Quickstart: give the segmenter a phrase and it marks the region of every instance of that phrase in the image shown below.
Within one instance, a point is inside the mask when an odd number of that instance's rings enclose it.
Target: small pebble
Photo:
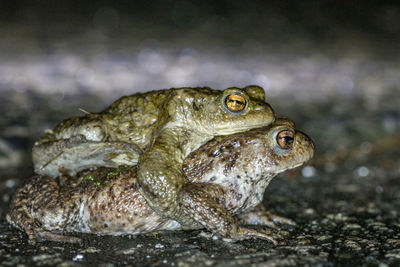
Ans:
[[[163,245],[159,243],[158,242],[155,246],[155,248],[162,249],[160,248],[164,248],[164,245]]]
[[[312,166],[305,166],[301,171],[303,177],[307,178],[311,178],[311,177],[315,176],[316,171],[314,167]]]
[[[75,261],[79,261],[83,260],[84,256],[82,254],[78,254],[74,257],[73,258],[72,260]]]
[[[370,174],[370,170],[365,166],[363,166],[359,167],[356,171],[358,176],[361,177],[366,177]]]

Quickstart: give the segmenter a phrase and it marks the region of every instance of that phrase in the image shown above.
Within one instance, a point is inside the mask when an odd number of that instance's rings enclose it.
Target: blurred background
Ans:
[[[298,221],[319,220],[331,215],[376,211],[375,217],[399,234],[400,187],[400,5],[398,1],[162,1],[39,1],[0,1],[0,217],[4,216],[11,195],[24,180],[33,174],[30,151],[33,144],[46,128],[52,128],[61,120],[71,116],[83,115],[79,108],[93,112],[100,111],[121,96],[157,89],[190,86],[207,86],[217,89],[255,84],[265,87],[268,102],[273,106],[279,116],[287,116],[295,120],[299,129],[303,130],[315,141],[317,148],[315,159],[307,166],[282,175],[271,184],[271,192],[278,192],[275,197],[267,202],[276,210]],[[303,218],[299,210],[305,211]]]

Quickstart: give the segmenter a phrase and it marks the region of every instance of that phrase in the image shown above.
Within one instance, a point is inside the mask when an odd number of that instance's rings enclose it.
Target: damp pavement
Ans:
[[[0,266],[138,266],[235,266],[242,265],[269,266],[298,266],[302,265],[323,266],[400,266],[400,56],[391,35],[376,29],[368,36],[352,29],[342,30],[329,41],[322,42],[302,34],[286,37],[285,45],[243,29],[239,38],[223,39],[236,25],[233,18],[214,17],[203,24],[192,23],[193,31],[183,30],[185,38],[168,28],[156,27],[151,31],[144,27],[126,35],[117,30],[118,39],[109,31],[115,24],[126,25],[120,10],[107,7],[93,13],[94,28],[88,27],[61,37],[54,33],[64,28],[39,29],[30,32],[16,22],[2,29],[0,77]],[[185,86],[208,86],[221,89],[232,86],[243,86],[256,83],[266,88],[267,100],[274,108],[278,115],[292,118],[299,129],[308,134],[316,144],[315,158],[306,165],[284,173],[275,178],[265,192],[264,203],[267,208],[277,214],[294,220],[298,225],[268,229],[279,244],[257,239],[228,243],[207,238],[201,231],[182,231],[160,232],[143,235],[118,237],[81,234],[82,244],[70,244],[47,242],[30,245],[25,235],[9,226],[4,219],[11,196],[33,173],[30,151],[33,144],[45,129],[54,127],[61,119],[84,114],[79,110],[100,111],[120,96],[155,89]],[[213,22],[225,25],[224,32],[213,30]],[[213,32],[211,40],[204,40],[200,35]],[[278,18],[269,33],[279,30]],[[106,26],[102,25],[102,16],[111,17]]]

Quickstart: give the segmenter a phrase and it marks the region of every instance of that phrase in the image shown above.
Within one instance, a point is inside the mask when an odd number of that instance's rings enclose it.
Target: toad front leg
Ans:
[[[262,203],[253,208],[255,209],[253,210],[239,214],[237,216],[242,224],[257,225],[269,226],[270,227],[276,228],[281,224],[285,224],[295,226],[296,224],[293,220],[277,215],[267,210],[266,209]]]
[[[182,165],[185,156],[184,149],[168,149],[172,146],[175,147],[182,147],[179,136],[166,130],[162,135],[157,138],[150,149],[143,154],[138,165],[138,182],[140,186],[139,190],[146,199],[151,208],[163,217],[175,220],[181,224],[183,228],[192,229],[201,226],[223,237],[234,241],[251,238],[263,238],[275,243],[274,239],[267,234],[260,231],[244,228],[239,226],[235,219],[230,213],[222,204],[218,202],[218,198],[224,194],[223,189],[217,185],[210,185],[199,183],[192,183],[187,180],[182,170]]]
[[[138,168],[137,177],[139,186],[139,190],[144,197],[151,208],[162,217],[172,219],[177,221],[183,225],[190,228],[198,223],[188,214],[183,212],[182,208],[179,204],[179,195],[184,185],[188,182],[182,170],[182,166],[185,155],[180,136],[172,131],[166,130],[157,137],[151,147],[147,151],[143,153],[138,164]]]
[[[234,241],[253,238],[258,238],[268,240],[276,245],[277,243],[268,233],[261,230],[257,230],[240,227],[238,223],[231,213],[227,210],[222,196],[226,194],[225,190],[221,186],[214,184],[190,183],[185,185],[180,194],[180,204],[183,208],[184,212],[188,214],[204,227],[212,232],[222,236],[227,241]]]

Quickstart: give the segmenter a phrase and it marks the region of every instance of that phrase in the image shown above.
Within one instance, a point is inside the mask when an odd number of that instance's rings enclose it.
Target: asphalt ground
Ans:
[[[333,2],[286,5],[281,3],[268,5],[219,3],[215,5],[180,1],[171,1],[163,5],[129,4],[116,6],[106,2],[76,5],[61,1],[59,6],[43,6],[39,3],[2,4],[0,58],[0,266],[58,265],[62,266],[98,265],[102,266],[139,265],[205,266],[209,265],[232,266],[253,264],[257,266],[342,265],[393,266],[400,265],[400,110],[400,55],[399,51],[400,7],[394,2],[359,4],[350,1],[338,6]],[[232,243],[206,239],[197,231],[179,231],[120,237],[103,237],[91,235],[78,235],[85,241],[80,245],[46,242],[33,246],[28,243],[25,235],[9,227],[4,219],[12,193],[33,174],[30,151],[33,144],[46,128],[52,128],[62,119],[83,114],[80,110],[100,111],[120,96],[157,89],[187,86],[208,86],[221,89],[233,86],[241,86],[257,84],[266,88],[267,100],[279,115],[292,118],[298,127],[314,140],[317,149],[314,159],[302,167],[279,175],[266,190],[264,202],[268,209],[297,223],[295,227],[283,226],[278,229],[270,229],[279,242],[276,246],[264,240],[248,240]]]

